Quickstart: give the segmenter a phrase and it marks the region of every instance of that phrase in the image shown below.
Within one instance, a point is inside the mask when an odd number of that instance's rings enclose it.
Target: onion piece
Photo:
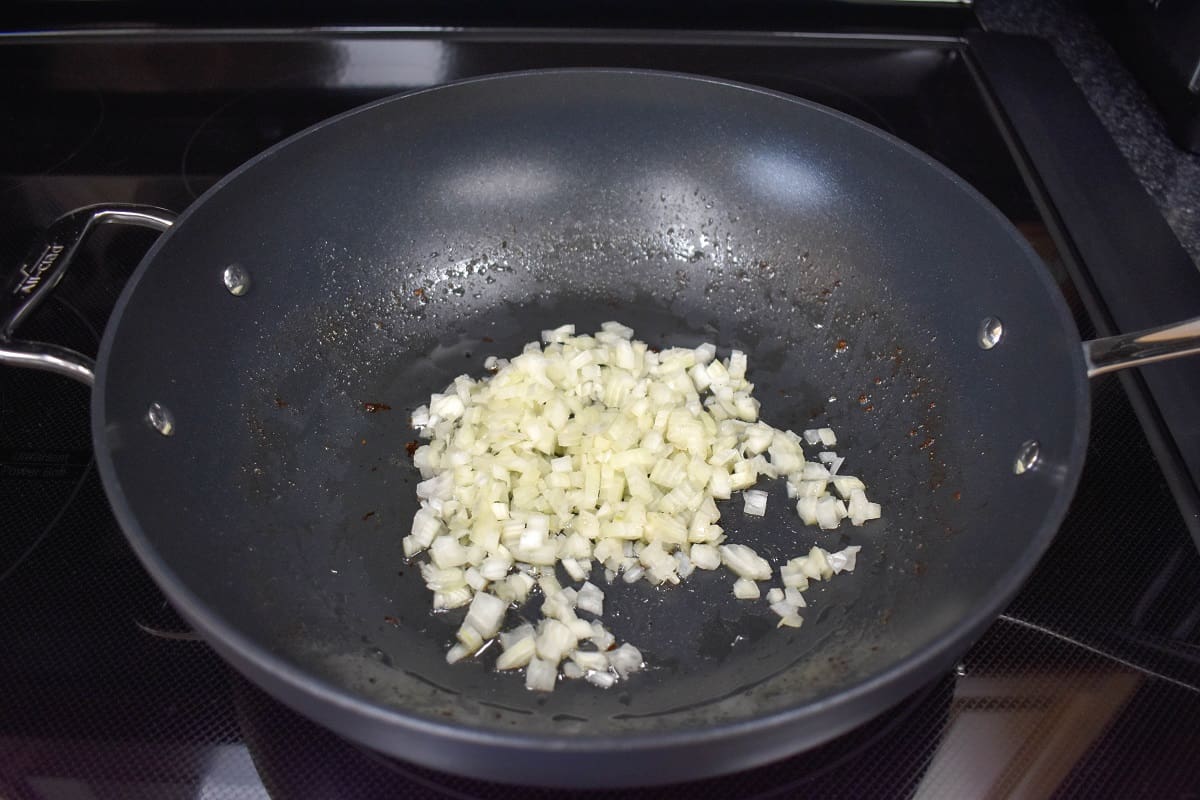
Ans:
[[[802,592],[808,589],[809,585],[809,577],[804,571],[804,566],[807,562],[806,558],[801,557],[790,560],[784,565],[780,569],[782,581],[786,588],[794,588]]]
[[[577,650],[570,655],[571,661],[586,671],[606,671],[609,667],[609,658],[605,653],[601,652],[585,651]]]
[[[796,608],[802,608],[807,606],[807,604],[798,588],[792,587],[787,587],[784,592],[784,601]]]
[[[514,642],[503,651],[497,658],[495,665],[496,670],[505,670],[521,668],[529,664],[536,652],[535,640],[531,632],[531,634]]]
[[[833,574],[838,574],[844,571],[853,572],[856,566],[857,553],[861,551],[861,546],[848,546],[841,550],[830,554],[826,557]]]
[[[463,624],[472,627],[485,639],[491,638],[498,633],[507,609],[507,604],[499,598],[491,594],[480,592],[475,595]]]
[[[433,597],[433,610],[446,610],[458,608],[467,605],[472,601],[473,591],[469,586],[464,585],[456,588],[442,591],[435,591]]]
[[[556,665],[577,646],[577,640],[574,634],[568,626],[558,619],[543,619],[539,627],[539,632],[535,640],[537,654],[538,658],[546,662]]]
[[[756,599],[760,597],[760,591],[758,586],[754,581],[744,578],[740,578],[733,583],[733,593],[736,598],[741,599]]]
[[[549,662],[533,656],[526,667],[526,674],[525,685],[528,690],[550,692],[554,690],[558,671],[556,662]]]
[[[588,682],[601,688],[607,689],[614,685],[617,681],[617,677],[610,672],[593,670],[586,672],[585,677]]]
[[[735,544],[725,544],[718,548],[721,555],[722,563],[740,577],[752,580],[769,580],[772,572],[770,565],[766,560],[758,556],[753,549],[745,545]]]
[[[576,558],[562,558],[561,563],[564,569],[573,580],[580,581],[586,580],[588,576],[588,571],[584,570]]]
[[[576,602],[576,605],[579,610],[590,612],[598,616],[603,616],[603,605],[605,597],[603,591],[593,584],[589,582],[585,582],[579,591]]]
[[[808,557],[809,562],[819,573],[822,580],[828,580],[833,574],[833,570],[827,558],[828,552],[817,546],[813,546],[810,550]]]
[[[475,651],[468,648],[461,643],[457,643],[447,651],[446,658],[447,663],[452,664],[456,662],[472,655]]]
[[[511,648],[515,644],[523,639],[527,638],[532,640],[535,635],[535,629],[530,623],[524,623],[523,624],[509,631],[501,632],[498,637],[502,648],[506,650]]]
[[[796,506],[797,513],[805,525],[813,525],[818,524],[817,508],[819,497],[801,497]]]
[[[626,643],[608,653],[608,658],[611,666],[623,680],[630,674],[643,668],[644,664],[641,652],[631,644]]]
[[[706,570],[715,570],[721,565],[721,554],[717,547],[707,544],[699,543],[692,545],[689,551],[689,555],[691,562],[696,568]]]
[[[767,492],[759,490],[747,490],[743,492],[744,506],[744,513],[749,515],[758,516],[764,516],[767,504]]]
[[[610,632],[598,621],[593,621],[591,624],[592,634],[589,638],[599,651],[607,651],[615,646],[615,636]]]
[[[816,508],[816,520],[821,529],[834,529],[838,527],[841,519],[838,513],[837,500],[831,497],[824,497],[817,501]]]

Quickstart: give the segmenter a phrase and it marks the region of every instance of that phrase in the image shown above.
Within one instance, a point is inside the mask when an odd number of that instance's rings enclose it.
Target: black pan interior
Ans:
[[[256,160],[191,208],[144,262],[107,332],[95,409],[105,483],[135,547],[180,609],[253,679],[324,722],[356,736],[350,718],[370,706],[372,745],[436,763],[438,735],[475,731],[573,745],[704,731],[787,715],[812,721],[787,748],[825,738],[873,708],[879,711],[954,657],[1031,568],[1062,514],[1082,455],[1085,391],[1073,328],[1035,258],[997,213],[961,183],[869,128],[805,103],[723,83],[644,73],[563,71],[473,81],[378,104],[302,136]],[[766,603],[734,601],[728,574],[700,574],[679,588],[615,585],[607,592],[610,628],[642,649],[651,668],[609,691],[567,682],[551,695],[528,693],[518,677],[490,672],[491,656],[447,668],[443,658],[462,613],[433,614],[415,566],[404,563],[399,545],[416,507],[407,412],[462,372],[479,376],[485,356],[514,354],[544,328],[570,322],[587,331],[607,319],[623,321],[654,346],[707,342],[746,350],[766,421],[780,427],[833,426],[849,472],[862,476],[885,510],[883,521],[827,534],[802,527],[779,486],[771,486],[767,518],[744,519],[737,498],[721,512],[731,540],[749,542],[776,563],[812,546],[863,545],[859,570],[813,589],[803,629],[777,631]],[[177,433],[162,438],[144,422],[152,401],[173,411]],[[1018,477],[1011,467],[1021,443],[1040,440],[1040,468]],[[976,344],[980,322],[990,315],[1005,322],[1004,340],[990,352]],[[226,291],[221,271],[236,263],[252,278],[244,297]]]

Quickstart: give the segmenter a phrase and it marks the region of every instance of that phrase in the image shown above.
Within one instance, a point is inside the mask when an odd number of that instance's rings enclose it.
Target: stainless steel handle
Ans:
[[[176,217],[174,213],[157,207],[128,204],[107,204],[84,207],[65,214],[50,225],[31,249],[12,282],[0,296],[0,364],[48,371],[68,377],[90,386],[94,380],[94,364],[91,358],[70,349],[48,343],[14,339],[18,327],[54,289],[65,274],[80,247],[94,227],[101,224],[122,223],[164,231],[172,225]]]
[[[1200,354],[1200,316],[1182,322],[1147,330],[1084,342],[1083,346],[1088,376],[1091,377],[1123,369],[1194,354]]]

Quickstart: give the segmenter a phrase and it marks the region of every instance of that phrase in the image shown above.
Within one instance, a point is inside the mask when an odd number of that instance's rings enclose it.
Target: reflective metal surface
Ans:
[[[1028,440],[1022,444],[1017,454],[1014,464],[1014,472],[1019,475],[1024,473],[1036,467],[1039,461],[1041,447],[1039,442],[1035,440]]]
[[[1200,353],[1200,317],[1148,330],[1088,341],[1083,344],[1089,378],[1119,370]]]
[[[170,436],[174,434],[175,430],[175,425],[174,416],[171,411],[159,403],[155,402],[150,404],[146,415],[147,423],[163,436]]]
[[[97,37],[0,43],[0,63],[10,78],[0,89],[0,111],[21,125],[0,126],[0,265],[16,265],[37,234],[66,210],[105,200],[147,202],[181,211],[196,193],[253,153],[312,122],[372,98],[446,78],[532,66],[613,64],[708,72],[795,92],[889,129],[962,173],[1016,222],[1056,275],[1084,336],[1094,335],[1054,241],[1063,235],[1039,215],[959,50],[949,44],[750,36],[564,36],[525,33],[520,46],[497,34],[236,38]],[[1076,503],[1050,552],[1007,613],[953,672],[893,711],[815,752],[732,778],[625,796],[1085,797],[1108,796],[1188,797],[1200,782],[1200,561],[1118,380],[1094,380],[1091,449]],[[19,798],[136,797],[552,797],[548,792],[497,787],[382,759],[315,727],[236,679],[204,645],[145,633],[186,631],[125,545],[89,464],[87,390],[51,375],[0,367],[0,682],[0,794]],[[78,265],[21,331],[91,353],[122,281],[154,238],[150,232],[104,225],[79,252]],[[78,126],[56,124],[61,109],[82,109]]]
[[[239,265],[234,264],[225,268],[222,273],[222,280],[230,294],[237,296],[242,296],[248,291],[251,285],[251,280],[249,272]]]
[[[25,261],[11,270],[14,277],[8,291],[0,297],[0,364],[45,371],[73,379],[90,386],[94,381],[94,365],[91,358],[58,344],[19,340],[14,338],[18,328],[55,289],[71,265],[80,246],[97,225],[122,224],[164,231],[173,223],[174,215],[163,209],[125,204],[110,204],[85,207],[70,211],[56,220],[41,233]]]

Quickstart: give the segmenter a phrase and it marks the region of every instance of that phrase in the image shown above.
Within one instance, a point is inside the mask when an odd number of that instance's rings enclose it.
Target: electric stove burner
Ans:
[[[949,678],[939,680],[872,721],[827,744],[784,761],[727,776],[661,787],[586,792],[593,800],[655,800],[659,798],[785,798],[801,796],[878,796],[878,786],[889,787],[887,796],[907,796],[920,781],[948,719],[955,681]],[[349,742],[287,709],[240,677],[235,677],[233,696],[244,741],[265,786],[275,798],[348,796],[363,799],[404,797],[411,800],[476,799],[552,800],[564,794],[558,790],[490,783],[447,774],[392,759]]]
[[[14,190],[31,177],[62,171],[96,136],[104,120],[105,108],[101,95],[96,92],[76,92],[67,97],[50,96],[26,89],[0,92],[0,128],[20,133],[0,151],[0,194]]]

